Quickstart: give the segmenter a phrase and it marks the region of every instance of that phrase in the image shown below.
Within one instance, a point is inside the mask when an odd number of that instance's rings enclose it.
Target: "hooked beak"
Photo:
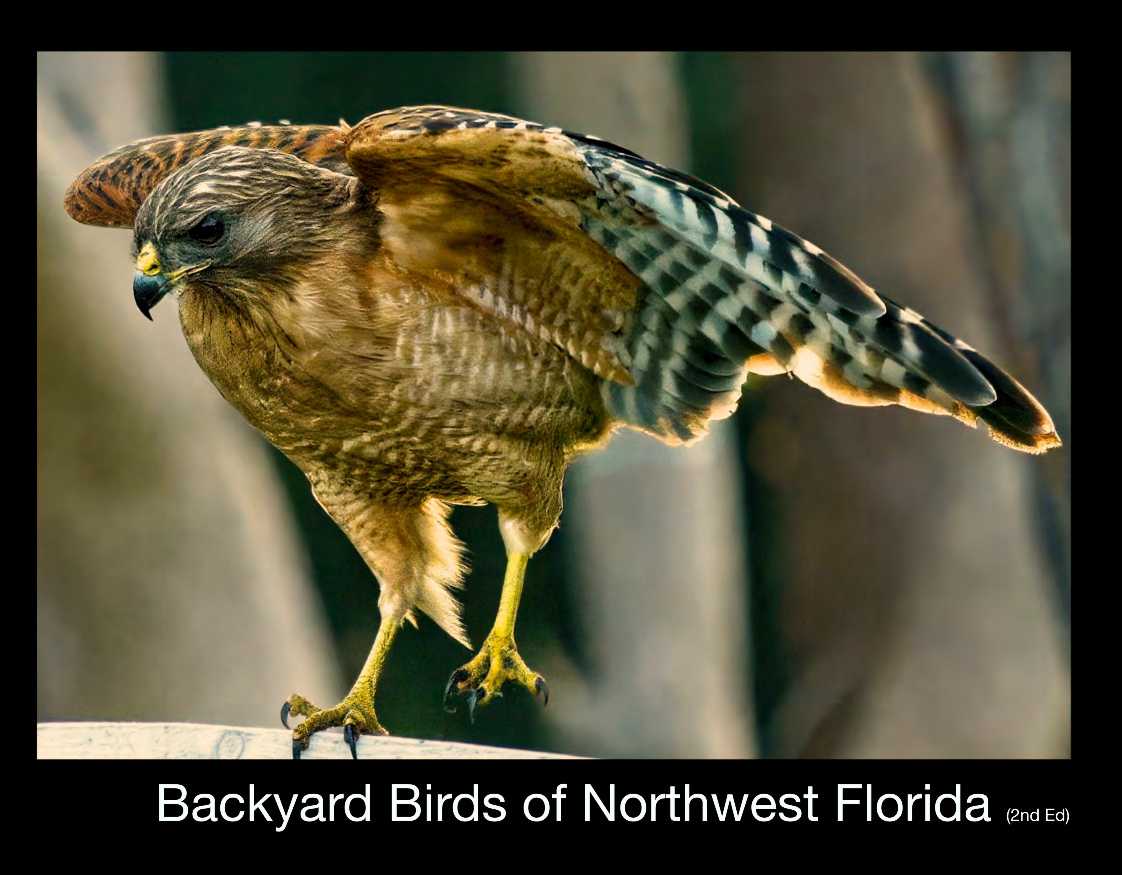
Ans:
[[[136,260],[136,272],[133,285],[134,298],[140,311],[151,321],[150,311],[181,279],[204,270],[212,264],[210,260],[184,267],[170,273],[164,273],[153,243],[148,241],[141,250]]]
[[[168,278],[163,272],[153,244],[149,241],[143,247],[137,258],[133,287],[136,304],[145,317],[152,321],[150,311],[170,289],[171,284]]]

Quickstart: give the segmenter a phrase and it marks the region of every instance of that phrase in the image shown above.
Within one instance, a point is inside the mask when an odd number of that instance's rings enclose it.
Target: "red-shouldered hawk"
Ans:
[[[134,228],[136,301],[144,315],[170,291],[177,296],[184,335],[199,364],[228,401],[307,474],[318,501],[347,534],[379,580],[382,620],[367,665],[341,704],[325,710],[294,694],[281,711],[307,717],[293,732],[296,757],[319,728],[341,726],[354,754],[358,734],[385,732],[374,713],[375,686],[397,629],[419,609],[467,646],[453,590],[462,584],[461,546],[446,523],[450,504],[496,504],[508,561],[497,619],[478,656],[452,674],[446,694],[463,693],[472,707],[487,704],[508,680],[549,697],[543,678],[525,665],[514,643],[514,623],[528,559],[546,543],[560,516],[563,472],[575,457],[605,442],[617,425],[642,429],[669,443],[690,443],[734,410],[747,374],[790,373],[841,402],[860,405],[894,404],[986,424],[995,440],[1019,450],[1038,453],[1061,444],[1047,412],[1020,384],[966,344],[879,294],[819,248],[742,207],[714,186],[604,141],[496,114],[429,106],[383,111],[354,126],[250,126],[152,138],[118,149],[87,169],[67,191],[66,209],[79,222]]]

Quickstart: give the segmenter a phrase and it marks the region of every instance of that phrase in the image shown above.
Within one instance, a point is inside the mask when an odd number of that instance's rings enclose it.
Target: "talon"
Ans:
[[[280,711],[280,718],[284,728],[288,729],[290,728],[287,722],[287,718],[291,710],[291,704],[287,701],[285,701]]]
[[[467,692],[458,690],[458,685],[469,677],[469,674],[463,667],[454,671],[450,677],[444,692],[443,703],[444,710],[448,713],[455,713],[457,709],[455,706],[455,695],[460,694],[467,695]]]
[[[281,710],[282,723],[290,714],[300,715],[307,719],[295,726],[293,733],[293,759],[300,759],[302,751],[308,750],[311,736],[329,727],[339,727],[343,729],[343,737],[350,750],[353,759],[357,759],[357,741],[362,734],[387,734],[377,719],[371,702],[360,701],[356,696],[350,695],[334,709],[320,709],[302,697],[294,695]]]
[[[491,704],[493,700],[502,697],[504,684],[511,683],[535,694],[542,692],[548,702],[548,690],[542,677],[528,669],[518,652],[512,639],[498,637],[493,633],[484,644],[479,653],[467,664],[454,671],[445,689],[445,710],[451,713],[456,710],[452,702],[453,694],[458,693],[467,698],[471,720],[473,723],[475,710]]]
[[[353,759],[357,760],[357,740],[360,733],[357,727],[354,723],[349,723],[344,726],[343,731],[344,739],[350,748]]]
[[[549,698],[549,690],[547,684],[542,676],[538,675],[535,679],[535,687],[537,692],[543,695],[543,707],[548,706]]]

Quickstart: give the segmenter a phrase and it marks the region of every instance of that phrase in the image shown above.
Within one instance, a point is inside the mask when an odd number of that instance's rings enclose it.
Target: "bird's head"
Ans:
[[[133,288],[136,302],[144,316],[167,294],[198,285],[234,299],[260,296],[265,289],[273,292],[298,279],[302,268],[330,247],[330,220],[349,205],[356,181],[277,150],[227,146],[205,155],[165,178],[148,196],[137,213],[134,228],[135,275]]]

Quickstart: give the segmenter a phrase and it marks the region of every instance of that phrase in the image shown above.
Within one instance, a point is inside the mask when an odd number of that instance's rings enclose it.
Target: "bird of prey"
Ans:
[[[640,429],[673,444],[689,444],[734,411],[747,375],[788,373],[848,405],[898,405],[986,425],[997,442],[1034,454],[1061,444],[1048,413],[1017,381],[969,346],[877,292],[821,249],[740,205],[716,187],[600,139],[486,112],[425,105],[379,112],[352,126],[252,125],[146,139],[118,149],[92,165],[68,188],[64,207],[80,223],[134,228],[135,301],[145,316],[169,292],[176,296],[185,339],[202,369],[226,399],[307,475],[317,500],[348,536],[380,582],[380,626],[361,676],[340,704],[325,710],[294,694],[281,711],[306,717],[294,730],[295,757],[319,729],[340,725],[353,754],[360,734],[385,732],[375,712],[376,684],[398,628],[419,610],[467,646],[453,590],[462,584],[461,546],[447,524],[451,504],[496,504],[508,561],[496,622],[478,654],[452,674],[445,696],[465,695],[472,707],[485,705],[509,682],[549,698],[545,682],[520,657],[513,636],[527,562],[548,540],[561,514],[561,478],[572,459],[603,444],[618,426]]]

